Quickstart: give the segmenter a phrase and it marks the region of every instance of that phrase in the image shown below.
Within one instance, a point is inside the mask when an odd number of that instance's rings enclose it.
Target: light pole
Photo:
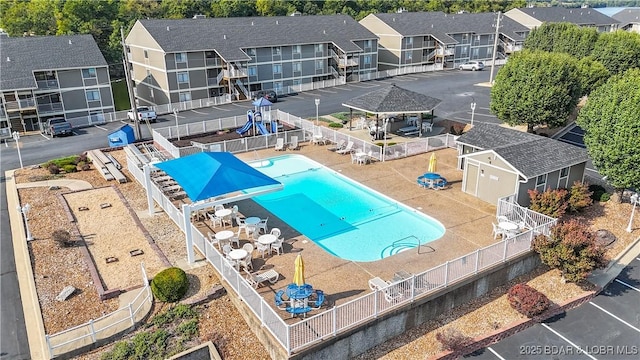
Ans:
[[[29,241],[33,240],[33,238],[29,228],[28,221],[27,213],[31,210],[31,206],[27,203],[23,208],[19,204],[16,208],[18,212],[22,214],[25,225],[26,232],[26,236],[27,236],[26,240]]]
[[[20,165],[21,168],[23,168],[23,164],[21,156],[20,148],[19,143],[20,136],[18,132],[16,131],[15,130],[12,134],[13,139],[16,141],[16,146],[18,154]]]
[[[493,84],[494,71],[496,59],[496,55],[499,36],[500,32],[499,31],[500,27],[501,13],[499,10],[497,18],[497,22],[495,26],[496,30],[494,37],[494,41],[492,55],[492,60],[490,74],[490,78],[489,83],[491,87]]]
[[[318,126],[318,108],[320,103],[320,99],[318,98],[315,99],[316,113],[316,126]]]
[[[475,112],[476,104],[477,103],[473,102],[470,104],[472,112],[471,117],[471,124],[473,127],[474,116]]]
[[[636,205],[640,204],[640,194],[636,192],[630,197],[630,201],[632,205],[632,210],[631,215],[628,226],[627,225],[626,231],[628,232],[632,232],[632,224]]]
[[[175,119],[177,134],[177,140],[180,141],[179,127],[178,118],[178,110],[175,108],[173,108],[173,112]]]

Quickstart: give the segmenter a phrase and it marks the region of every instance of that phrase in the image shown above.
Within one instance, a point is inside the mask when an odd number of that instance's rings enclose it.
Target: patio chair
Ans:
[[[232,220],[236,220],[236,224],[238,224],[237,219],[239,212],[239,210],[238,205],[234,205],[232,208],[232,214],[231,212],[232,222],[234,221]]]
[[[494,236],[494,240],[497,239],[498,236],[504,237],[505,236],[505,232],[497,225],[498,224],[492,223],[493,229],[492,235]]]
[[[326,148],[330,151],[335,151],[343,149],[345,145],[345,140],[342,139],[338,141],[335,146],[328,148]]]
[[[275,148],[274,146],[274,150],[279,151],[284,151],[285,149],[285,147],[284,138],[277,138]]]
[[[238,231],[238,235],[240,234],[241,230],[243,230],[244,229],[246,233],[246,225],[243,219],[236,215],[235,217],[236,221],[236,225],[237,224],[239,228]]]
[[[372,291],[379,291],[384,294],[385,298],[388,302],[394,302],[403,297],[402,292],[397,288],[390,285],[394,285],[393,284],[378,277],[369,280],[369,286]]]
[[[261,220],[256,226],[258,231],[262,231],[265,235],[268,231],[267,224],[269,217],[266,218]]]
[[[216,205],[214,207],[214,211],[218,211],[223,210],[225,209],[223,205],[221,204]]]
[[[271,245],[267,245],[257,242],[255,243],[256,247],[256,250],[260,253],[262,258],[264,259],[265,252],[269,252],[270,255],[271,253]]]
[[[288,148],[291,150],[298,150],[299,148],[298,136],[294,136],[296,135],[292,136],[291,137],[291,142]]]
[[[253,246],[250,244],[246,244],[242,247],[247,251],[247,256],[244,258],[238,261],[238,265],[240,268],[244,268],[245,270],[249,270],[249,269],[253,270],[252,261],[252,256]],[[252,250],[249,250],[249,246],[250,248]]]
[[[423,131],[427,131],[432,132],[433,130],[433,123],[424,122],[423,124],[422,122],[422,129]]]
[[[352,152],[351,155],[351,162],[352,164],[357,163],[359,163],[359,161],[358,157],[357,157],[355,152]]]
[[[349,141],[346,146],[342,149],[334,151],[336,152],[336,153],[344,155],[345,154],[349,154],[351,153],[353,149],[354,143],[353,141]]]
[[[216,245],[221,250],[222,250],[220,247],[220,241],[216,238],[214,233],[210,232],[208,232],[208,238],[210,243],[215,246]]]
[[[258,238],[259,233],[258,229],[256,225],[247,225],[249,224],[245,225],[245,233],[250,240],[254,240]]]
[[[231,244],[236,244],[236,245],[239,249],[240,245],[240,243],[239,236],[240,235],[236,234],[227,241]]]
[[[497,217],[497,221],[498,223],[503,222],[508,222],[510,221],[507,216],[503,215]]]
[[[273,269],[270,269],[265,272],[261,273],[251,273],[245,270],[247,274],[246,280],[248,281],[250,285],[257,289],[261,284],[267,281],[274,285],[278,281],[279,277],[279,273]],[[280,296],[281,302],[283,297]],[[284,290],[281,290],[283,294],[284,294]],[[275,305],[280,306],[277,304],[277,300]]]
[[[212,226],[213,227],[222,226],[222,219],[218,217],[213,214],[207,214],[211,222]]]

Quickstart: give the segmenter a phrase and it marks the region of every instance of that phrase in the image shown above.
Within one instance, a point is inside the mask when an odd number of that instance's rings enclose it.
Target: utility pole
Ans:
[[[496,28],[495,36],[492,55],[492,60],[489,83],[492,85],[493,84],[493,80],[494,70],[496,58],[497,48],[499,35],[500,21],[501,17],[501,13],[499,10],[498,14]]]
[[[131,109],[134,117],[134,121],[135,127],[134,126],[135,135],[137,140],[141,140],[142,136],[138,112],[133,91],[132,82],[130,78],[130,74],[127,59],[127,54],[125,42],[124,32],[122,26],[120,30],[121,34],[121,41],[123,49],[123,63],[125,76],[125,80],[127,85],[127,90],[128,90]]]

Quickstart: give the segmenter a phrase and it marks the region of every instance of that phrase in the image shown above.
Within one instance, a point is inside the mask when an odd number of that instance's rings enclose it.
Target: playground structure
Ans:
[[[239,135],[243,135],[251,130],[254,136],[258,133],[262,135],[267,135],[271,133],[277,133],[278,128],[276,121],[267,121],[263,120],[261,111],[247,110],[247,123],[242,127],[236,131]],[[271,131],[270,132],[267,128],[268,125]]]

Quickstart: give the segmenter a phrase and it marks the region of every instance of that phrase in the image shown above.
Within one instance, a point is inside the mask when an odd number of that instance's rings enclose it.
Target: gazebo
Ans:
[[[350,118],[349,129],[352,130],[352,125],[353,109],[367,113],[372,113],[376,115],[376,126],[378,126],[378,121],[379,115],[399,114],[416,113],[431,113],[432,117],[434,109],[441,103],[440,99],[435,98],[409,90],[391,84],[390,86],[355,97],[344,103],[342,105],[350,109]],[[418,122],[418,129],[420,129],[420,135],[422,135],[422,119],[420,115]]]

